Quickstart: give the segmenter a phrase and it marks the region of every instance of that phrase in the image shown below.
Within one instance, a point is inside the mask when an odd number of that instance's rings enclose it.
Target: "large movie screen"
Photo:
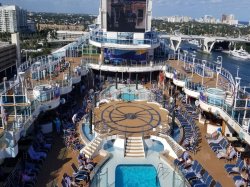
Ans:
[[[107,31],[122,32],[145,32],[146,18],[146,0],[107,0]]]

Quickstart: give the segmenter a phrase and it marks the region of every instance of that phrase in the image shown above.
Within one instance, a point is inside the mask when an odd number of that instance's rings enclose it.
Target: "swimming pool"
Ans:
[[[92,141],[94,138],[94,133],[90,134],[90,132],[89,123],[86,123],[82,125],[82,130],[86,138],[90,141]]]
[[[133,101],[139,98],[138,97],[138,96],[132,93],[122,93],[121,95],[121,99],[125,101]]]
[[[119,165],[116,167],[115,176],[115,187],[160,187],[159,181],[155,167],[152,165]]]
[[[117,86],[117,90],[115,85],[112,85],[108,87],[100,93],[100,99],[105,99],[110,98],[117,99],[121,99],[125,101],[142,100],[153,100],[155,99],[155,95],[149,90],[148,91],[144,86],[139,84],[137,90],[135,84],[128,84],[130,85],[122,84],[118,84]]]

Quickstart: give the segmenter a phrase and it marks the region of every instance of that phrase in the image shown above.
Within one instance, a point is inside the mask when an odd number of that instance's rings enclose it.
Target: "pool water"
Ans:
[[[116,167],[115,176],[115,187],[160,187],[159,181],[155,167],[152,165],[119,165]]]
[[[145,145],[144,143],[145,147],[145,150],[146,154],[150,154],[150,152],[159,152],[164,151],[164,147],[162,143],[158,141],[154,140],[150,140],[152,139],[148,140],[145,140]]]
[[[138,85],[138,89],[136,89],[136,85],[134,84],[127,85],[123,84],[118,84],[118,89],[116,89],[115,85],[110,86],[107,88],[102,92],[102,96],[103,98],[110,97],[124,100],[125,101],[131,101],[140,99],[141,100],[148,100],[153,97],[152,96],[151,92],[145,88],[141,85]]]
[[[136,94],[130,93],[122,93],[121,95],[121,99],[125,101],[133,101],[139,98],[137,97],[139,96],[134,95]]]
[[[89,125],[90,124],[87,123],[83,124],[82,129],[85,136],[85,138],[86,136],[88,140],[91,141],[94,139],[94,133],[90,134],[90,130]]]

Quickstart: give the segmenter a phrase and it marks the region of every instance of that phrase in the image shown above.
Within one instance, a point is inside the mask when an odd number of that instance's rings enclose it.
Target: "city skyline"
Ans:
[[[236,19],[243,21],[250,21],[250,15],[248,14],[250,5],[250,0],[243,0],[239,3],[238,1],[234,0],[178,0],[174,1],[170,0],[153,0],[153,17],[166,16],[178,15],[189,16],[195,18],[201,17],[205,15],[211,15],[217,18],[221,18],[221,14],[234,14]],[[45,0],[41,1],[33,0],[2,0],[2,5],[9,4],[7,5],[15,4],[29,11],[42,12],[68,13],[82,13],[98,15],[99,0],[72,0],[54,0]],[[90,4],[92,6],[86,6]]]

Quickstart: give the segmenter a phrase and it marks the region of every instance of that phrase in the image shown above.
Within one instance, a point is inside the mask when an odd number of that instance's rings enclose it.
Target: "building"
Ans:
[[[11,78],[16,70],[15,71],[16,63],[16,57],[17,59],[16,50],[16,45],[14,44],[4,43],[0,43],[0,82],[2,82],[3,78],[4,77]]]
[[[221,20],[222,23],[230,25],[237,25],[238,24],[238,20],[236,20],[233,14],[228,14],[230,15],[223,14]]]
[[[63,30],[59,30],[55,32],[57,32],[57,39],[60,40],[68,40],[66,39],[71,40],[75,40],[80,37],[84,35],[85,33],[86,35],[86,32],[80,31],[71,31]]]
[[[216,20],[217,19],[210,15],[205,15],[203,18],[203,22],[205,23],[209,23],[213,24],[217,23]]]
[[[33,33],[37,31],[36,25],[35,21],[31,20],[27,20],[27,26],[29,31]]]
[[[189,22],[193,20],[191,17],[185,16],[169,16],[165,17],[159,17],[154,19],[159,19],[165,21],[175,23],[173,22],[180,23],[185,22]]]
[[[66,25],[50,24],[37,24],[38,31],[39,30],[49,29],[60,30],[76,31],[84,31],[85,29],[83,25]]]
[[[0,82],[4,81],[3,80],[3,77],[7,77],[8,79],[12,77],[13,77],[14,74],[16,74],[16,67],[20,65],[21,59],[20,48],[19,33],[15,33],[11,34],[11,44],[9,43],[0,43]]]
[[[12,33],[17,32],[21,32],[27,29],[27,11],[22,9],[19,7],[15,5],[3,5],[5,6],[0,6],[0,32],[8,32]]]

